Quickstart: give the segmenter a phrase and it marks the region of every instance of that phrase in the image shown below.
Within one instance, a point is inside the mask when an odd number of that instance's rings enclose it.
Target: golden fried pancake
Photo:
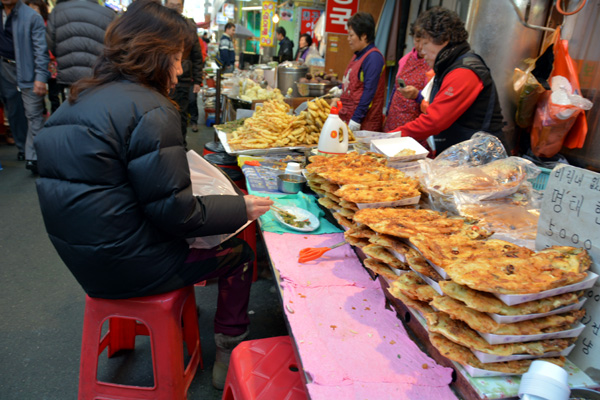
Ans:
[[[353,210],[348,209],[344,208],[340,208],[338,211],[341,215],[349,219],[352,219],[355,213]]]
[[[370,244],[368,240],[364,238],[358,238],[350,236],[348,236],[347,238],[346,236],[346,241],[353,246],[359,247],[361,248],[366,246]]]
[[[471,349],[498,356],[508,356],[522,354],[527,354],[539,356],[547,352],[562,351],[571,345],[575,339],[555,339],[538,341],[521,343],[506,343],[494,345],[490,344],[477,333],[462,321],[450,318],[446,313],[440,312],[436,312],[425,315],[429,332],[437,333],[456,343]]]
[[[341,200],[339,197],[332,193],[326,190],[325,197],[327,197],[335,202],[339,205],[339,203]],[[323,186],[322,184],[321,186]]]
[[[440,295],[430,286],[425,282],[415,273],[411,271],[404,274],[397,279],[391,286],[389,290],[393,294],[399,291],[414,300],[418,300],[427,303],[431,302],[434,298]]]
[[[484,240],[474,240],[462,235],[450,235],[438,238],[434,240],[429,236],[419,234],[409,239],[412,244],[420,251],[423,256],[436,265],[443,268],[450,263],[461,260],[495,258],[499,257],[514,258],[527,257],[534,253],[532,250],[505,241],[492,239]]]
[[[356,226],[352,221],[344,217],[340,214],[337,212],[333,212],[332,215],[335,218],[339,225],[349,228],[352,228]]]
[[[364,238],[368,239],[372,236],[376,235],[377,234],[368,227],[369,226],[362,225],[355,228],[349,230],[344,233],[346,234],[344,234],[346,238],[350,236],[352,237],[359,238]]]
[[[327,182],[321,183],[320,188],[326,192],[327,192],[331,194],[335,193],[340,187],[340,186],[336,184],[330,183],[326,181]],[[339,202],[339,200],[336,200],[336,202]],[[339,199],[340,198],[336,196],[336,198],[338,198]]]
[[[397,252],[405,255],[411,248],[401,240],[395,237],[389,235],[381,234],[377,234],[370,237],[369,240],[371,243],[379,245],[387,248],[392,249]]]
[[[367,255],[375,259],[388,265],[393,268],[399,269],[408,270],[408,266],[404,263],[399,260],[385,249],[384,247],[375,245],[374,244],[370,244],[362,248],[362,251]]]
[[[418,311],[423,315],[434,312],[433,308],[427,303],[417,300],[412,299],[404,294],[401,290],[395,290],[394,292],[390,291],[391,295],[399,300],[405,305]]]
[[[339,205],[328,197],[323,197],[318,199],[318,203],[329,209],[339,209]]]
[[[529,257],[517,258],[504,257],[484,259],[461,260],[449,265],[444,268],[453,281],[468,286],[473,289],[488,292],[506,294],[520,294],[535,293],[579,282],[586,278],[592,259],[584,249],[565,246],[554,246],[535,253]]]
[[[443,278],[427,261],[419,252],[409,247],[407,252],[405,255],[407,264],[409,265],[411,269],[439,283]]]
[[[385,181],[404,178],[405,174],[396,169],[382,166],[367,166],[369,167],[353,168],[347,168],[331,169],[319,173],[319,175],[331,182],[341,185],[357,183],[361,183],[379,181]]]
[[[469,307],[478,311],[510,316],[544,313],[551,311],[557,308],[576,303],[577,303],[582,292],[572,292],[511,306],[507,305],[495,296],[489,293],[473,290],[466,286],[460,285],[452,281],[441,281],[439,283],[442,290],[448,296],[463,302]]]
[[[475,368],[512,374],[522,374],[526,372],[533,361],[532,359],[493,363],[481,363],[468,348],[455,343],[441,335],[436,333],[430,333],[429,337],[432,344],[441,354],[449,359],[464,365],[469,365]],[[563,367],[565,360],[563,356],[556,358],[540,358],[539,360],[547,361]]]
[[[361,184],[348,184],[341,187],[335,194],[347,201],[358,203],[390,202],[419,196],[419,181],[408,177],[401,179],[396,179],[392,181],[384,181],[368,182]]]
[[[548,316],[525,321],[507,324],[499,324],[486,314],[469,308],[463,303],[447,296],[441,296],[433,299],[431,305],[440,311],[447,313],[451,318],[463,321],[473,329],[479,332],[501,335],[532,335],[558,331],[568,329],[569,326],[585,315],[585,310],[573,311],[561,314]]]
[[[342,199],[341,199],[339,203],[342,207],[350,209],[356,211],[360,210],[359,209],[357,205],[355,203],[346,201]]]
[[[409,238],[420,233],[431,235],[446,235],[459,233],[472,238],[484,238],[492,234],[484,230],[475,224],[476,221],[459,217],[448,217],[444,214],[432,210],[420,209],[394,208],[378,208],[376,209],[363,209],[357,212],[354,219],[357,222],[367,225],[376,232],[403,238]]]
[[[372,258],[366,258],[364,262],[365,267],[371,270],[375,274],[383,276],[389,280],[394,281],[400,277],[392,271],[387,264],[381,262]]]

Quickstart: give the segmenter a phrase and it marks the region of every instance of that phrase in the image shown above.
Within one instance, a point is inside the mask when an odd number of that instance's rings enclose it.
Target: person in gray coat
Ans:
[[[49,49],[56,58],[58,68],[57,83],[68,87],[81,78],[92,76],[92,69],[103,48],[105,31],[116,15],[115,11],[100,5],[94,0],[59,0],[50,15],[47,24],[47,32],[46,37]]]

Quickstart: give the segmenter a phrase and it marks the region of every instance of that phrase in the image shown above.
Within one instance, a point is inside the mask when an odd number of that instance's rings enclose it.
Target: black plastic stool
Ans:
[[[212,141],[205,144],[203,152],[203,155],[214,153],[225,153],[225,150],[221,142]]]
[[[245,178],[242,172],[238,170],[232,169],[230,168],[220,167],[221,170],[226,173],[233,182],[241,189],[246,190]]]

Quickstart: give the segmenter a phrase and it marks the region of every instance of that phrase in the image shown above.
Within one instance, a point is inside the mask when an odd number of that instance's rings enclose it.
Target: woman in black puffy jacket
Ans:
[[[234,237],[213,249],[189,249],[186,238],[234,232],[249,220],[254,220],[267,211],[273,201],[253,196],[193,196],[189,170],[179,125],[179,112],[168,97],[169,90],[176,85],[180,73],[183,42],[188,30],[185,20],[176,12],[149,0],[138,0],[131,5],[126,13],[107,29],[103,53],[91,77],[79,81],[73,85],[68,103],[63,104],[49,120],[36,139],[40,178],[37,182],[39,200],[47,231],[60,256],[89,296],[118,299],[159,294],[219,276],[219,295],[215,324],[216,344],[242,340],[246,336],[249,322],[247,311],[254,255],[248,244]],[[220,370],[227,367],[221,363]]]

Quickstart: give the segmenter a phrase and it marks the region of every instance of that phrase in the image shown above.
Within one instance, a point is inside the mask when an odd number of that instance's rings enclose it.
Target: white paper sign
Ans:
[[[591,267],[592,272],[600,273],[600,174],[571,166],[559,165],[551,173],[544,194],[540,215],[536,240],[536,246],[538,250],[554,245],[566,245],[586,248],[594,261]],[[585,305],[586,315],[581,322],[587,326],[579,337],[575,348],[569,357],[573,362],[597,382],[600,382],[600,279],[593,288],[585,290],[585,295],[588,299]]]

